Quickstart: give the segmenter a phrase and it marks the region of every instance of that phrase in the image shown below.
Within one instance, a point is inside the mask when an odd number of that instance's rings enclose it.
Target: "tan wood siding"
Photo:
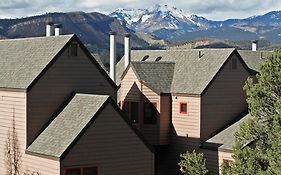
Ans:
[[[73,91],[77,91],[87,93],[102,94],[111,95],[115,100],[116,96],[116,92],[99,70],[97,68],[88,58],[86,54],[78,47],[78,56],[68,56],[68,48],[63,53],[49,69],[45,73],[39,80],[31,89],[28,93],[27,103],[28,108],[27,115],[28,113],[27,126],[28,126],[27,135],[28,135],[27,142],[28,145],[33,141],[46,126],[50,121],[56,112],[70,95]]]
[[[189,146],[191,150],[195,147],[198,147],[200,135],[200,97],[185,96],[181,96],[173,95],[172,98],[172,127],[173,143],[175,147],[176,148],[180,150],[178,151],[186,151]],[[180,111],[180,103],[182,102],[186,102],[187,104],[187,114],[181,114]]]
[[[98,174],[105,175],[119,175],[123,174],[146,175],[150,175],[154,174],[154,155],[144,144],[129,127],[114,109],[111,105],[108,104],[99,115],[92,125],[88,129],[62,161],[62,173],[66,167],[89,166],[94,166],[98,167]]]
[[[170,136],[171,118],[171,97],[170,95],[168,96],[161,96],[160,99],[160,134],[159,139],[160,145],[164,145],[169,144]]]
[[[24,170],[28,170],[32,172],[37,172],[41,175],[60,175],[60,162],[56,160],[53,160],[36,156],[25,154],[24,153],[23,160],[23,166]]]
[[[57,161],[36,157],[25,154],[26,142],[26,92],[0,91],[0,151],[0,172],[4,173],[6,170],[4,154],[5,148],[8,138],[8,132],[12,130],[13,124],[13,120],[15,125],[15,132],[17,136],[18,140],[19,152],[21,155],[21,171],[23,172],[28,170],[33,171],[38,171],[42,175],[59,175],[59,162]]]
[[[212,150],[202,149],[201,151],[203,152],[204,156],[206,159],[206,165],[208,170],[210,171],[211,175],[216,175],[220,174],[221,170],[221,167],[224,161],[233,161],[232,154],[233,153],[228,152]]]
[[[138,124],[134,124],[135,127],[140,130],[140,131],[149,142],[150,144],[155,145],[159,145],[159,130],[160,124],[159,126],[160,120],[160,96],[154,92],[149,88],[140,82],[134,72],[132,68],[129,68],[126,74],[121,82],[120,96],[120,100],[122,101],[127,100],[125,101],[139,102],[140,104],[140,116],[139,114],[140,119]],[[145,101],[149,101],[157,104],[158,115],[157,120],[157,124],[144,124],[143,121],[143,102],[147,102]]]
[[[201,142],[209,138],[225,127],[227,124],[237,117],[243,112],[247,110],[246,95],[243,89],[246,80],[249,75],[245,68],[238,59],[235,54],[224,66],[216,77],[209,86],[205,92],[202,96],[202,105],[201,128]],[[235,70],[231,69],[232,58],[237,60],[237,69]]]
[[[16,134],[18,139],[19,149],[22,155],[24,148],[25,150],[25,125],[26,103],[26,93],[24,92],[1,91],[0,92],[0,151],[0,158],[1,156],[0,163],[0,171],[4,174],[6,170],[5,161],[5,155],[4,153],[6,149],[6,144],[8,140],[9,131],[12,132],[13,124],[14,122]]]

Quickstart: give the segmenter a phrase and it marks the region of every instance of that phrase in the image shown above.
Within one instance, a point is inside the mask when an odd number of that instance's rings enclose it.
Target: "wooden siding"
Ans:
[[[201,131],[201,142],[209,138],[225,127],[230,122],[237,117],[243,112],[247,110],[246,95],[243,89],[246,80],[249,75],[245,68],[239,60],[235,54],[225,65],[203,94],[202,96]],[[232,58],[237,60],[237,69],[235,70],[231,69]]]
[[[13,124],[14,122],[16,134],[18,139],[19,148],[21,152],[21,154],[25,147],[25,125],[26,103],[26,93],[24,92],[2,91],[0,91],[0,151],[0,172],[4,173],[6,171],[5,160],[5,155],[4,153],[6,149],[6,144],[8,140],[9,131],[12,132]]]
[[[206,164],[207,168],[210,172],[211,175],[219,175],[221,171],[221,167],[223,163],[223,161],[233,161],[234,159],[232,157],[232,153],[228,152],[212,150],[202,149],[201,152],[203,152],[204,156],[206,159]]]
[[[60,175],[60,162],[57,160],[53,160],[36,156],[25,154],[23,156],[23,166],[22,166],[25,171],[29,170],[29,171],[33,172],[37,172],[41,175]]]
[[[56,112],[60,109],[62,105],[71,94],[75,91],[89,93],[111,95],[113,99],[116,99],[116,91],[97,68],[90,60],[84,52],[78,46],[78,56],[68,56],[68,47],[62,54],[31,89],[27,95],[27,117],[27,145],[30,145],[35,138],[44,130],[47,125],[53,118]]]
[[[171,96],[169,95],[162,96],[164,95],[162,95],[160,99],[160,126],[159,141],[160,145],[164,145],[169,144],[170,139],[170,135],[171,119]]]
[[[21,161],[22,161],[21,166],[21,171],[27,171],[27,170],[40,172],[40,175],[59,175],[59,162],[53,160],[45,159],[25,154],[26,136],[26,92],[4,91],[1,90],[0,93],[0,151],[0,172],[4,173],[6,170],[5,161],[5,157],[4,153],[6,144],[8,139],[8,132],[12,130],[14,122],[15,126],[15,132],[17,136],[18,140],[19,152],[22,156]]]
[[[160,96],[154,92],[149,88],[140,82],[134,72],[132,68],[131,69],[130,67],[125,76],[121,82],[121,87],[120,100],[122,101],[127,100],[125,101],[139,102],[140,104],[140,117],[139,122],[138,124],[134,124],[135,127],[140,130],[140,131],[149,142],[150,144],[155,145],[159,145],[159,131],[160,115],[158,115],[157,120],[157,124],[144,124],[143,121],[143,102],[149,101],[157,104],[157,109],[159,114],[160,112]]]
[[[172,134],[173,146],[181,152],[198,147],[200,135],[200,97],[192,96],[181,96],[173,95],[172,98]],[[181,114],[180,111],[180,103],[182,102],[187,102],[187,114]]]
[[[97,119],[91,125],[62,161],[61,166],[63,175],[66,167],[84,167],[82,166],[91,167],[98,167],[98,174],[105,175],[119,175],[123,174],[146,175],[150,175],[154,174],[154,155],[144,144],[118,114],[110,104],[108,104],[99,115]]]

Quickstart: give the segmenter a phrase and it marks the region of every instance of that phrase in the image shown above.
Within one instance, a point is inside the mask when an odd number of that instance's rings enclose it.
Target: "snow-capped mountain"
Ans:
[[[120,8],[109,14],[109,16],[114,17],[121,21],[129,28],[135,31],[148,32],[148,33],[153,32],[160,29],[179,30],[192,31],[197,30],[201,28],[205,28],[209,25],[205,24],[208,20],[202,17],[199,17],[195,15],[190,17],[181,10],[175,7],[171,7],[167,5],[156,5],[150,9],[136,9],[138,10],[130,9],[124,9]],[[200,21],[206,22],[201,25]]]
[[[243,19],[228,19],[224,21],[213,21],[197,15],[193,14],[190,15],[175,7],[171,7],[167,5],[156,5],[155,7],[148,9],[124,9],[120,8],[109,14],[110,17],[115,17],[125,25],[132,30],[153,35],[161,39],[164,39],[172,41],[177,41],[202,37],[207,37],[223,39],[251,39],[267,39],[271,41],[281,43],[281,11],[273,11],[263,15],[255,16]]]

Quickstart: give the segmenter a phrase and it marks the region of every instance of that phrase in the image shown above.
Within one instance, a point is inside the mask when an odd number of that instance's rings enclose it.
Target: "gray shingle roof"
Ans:
[[[161,58],[159,62],[175,62],[174,73],[173,79],[171,87],[171,93],[182,93],[197,94],[201,94],[223,65],[231,54],[233,53],[235,49],[187,49],[183,50],[146,50],[132,51],[131,56],[131,61],[140,61],[146,57],[146,61],[152,62],[157,58]],[[116,68],[117,74],[117,85],[121,84],[120,83],[120,78],[124,70],[124,57],[118,63]],[[199,50],[202,56],[199,60]]]
[[[274,52],[270,51],[258,51],[242,50],[238,50],[239,53],[246,64],[251,70],[255,72],[259,72],[259,67],[262,62],[269,56]]]
[[[110,96],[100,95],[76,94],[66,107],[63,110],[51,123],[35,140],[28,148],[27,151],[59,158],[70,145],[78,135],[85,127],[96,114]]]
[[[131,63],[133,67],[141,81],[154,90],[159,93],[166,93],[170,92],[174,73],[174,70],[175,64],[171,62],[133,62]]]
[[[226,150],[232,150],[235,142],[235,133],[239,131],[240,127],[241,124],[245,121],[251,117],[251,116],[252,115],[248,114],[242,118],[238,121],[234,123],[230,126],[225,129],[209,139],[201,145],[204,146],[209,147],[213,147]]]
[[[40,73],[74,35],[61,35],[63,36],[42,37],[30,38],[16,39],[0,40],[0,87],[5,88],[15,88],[26,89]]]

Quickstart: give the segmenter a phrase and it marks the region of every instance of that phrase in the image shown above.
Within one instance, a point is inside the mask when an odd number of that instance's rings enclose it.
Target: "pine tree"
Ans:
[[[234,162],[227,164],[223,166],[222,174],[226,175],[241,174],[245,175],[260,174],[281,174],[281,96],[281,50],[276,50],[273,55],[268,58],[260,67],[260,73],[257,77],[256,81],[250,78],[248,79],[244,88],[247,95],[247,101],[251,118],[242,124],[240,131],[236,135],[236,140],[233,153]]]
[[[185,175],[206,175],[208,172],[207,168],[206,170],[205,160],[202,153],[196,153],[194,149],[193,152],[189,152],[187,151],[186,153],[180,154],[181,160],[179,164],[181,172]]]

